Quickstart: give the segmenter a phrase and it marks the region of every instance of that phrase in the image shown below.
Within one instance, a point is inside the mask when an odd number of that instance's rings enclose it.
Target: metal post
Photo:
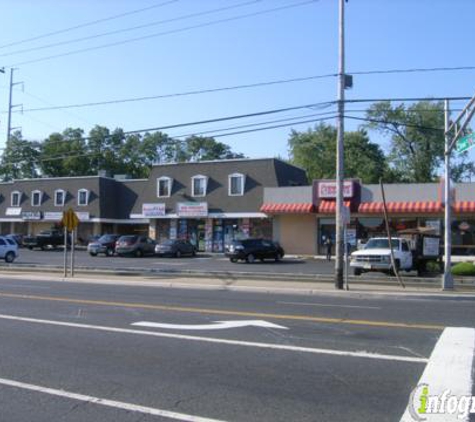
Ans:
[[[64,228],[64,277],[67,277],[67,260],[68,262],[67,255],[67,230],[68,229]]]
[[[345,286],[346,290],[349,290],[349,256],[347,232],[347,226],[345,223],[344,230],[344,248],[345,268]]]
[[[444,209],[444,272],[442,280],[442,290],[452,290],[454,286],[451,271],[451,249],[452,245],[451,232],[451,200],[450,196],[451,186],[450,157],[450,136],[448,132],[449,124],[449,100],[444,100],[445,142],[445,150],[444,199],[445,206]]]
[[[76,238],[75,234],[76,230],[74,228],[71,232],[71,260],[70,271],[71,277],[74,277],[74,273],[75,255],[75,246],[74,248],[75,242],[75,238]],[[67,245],[65,242],[65,248],[67,251]]]
[[[344,4],[345,0],[339,0],[339,61],[338,84],[338,112],[337,135],[336,162],[336,213],[335,217],[336,221],[335,261],[335,289],[343,289],[343,223],[342,219],[343,195],[344,161],[344,148],[343,144],[344,130],[344,91],[345,87],[344,60]]]

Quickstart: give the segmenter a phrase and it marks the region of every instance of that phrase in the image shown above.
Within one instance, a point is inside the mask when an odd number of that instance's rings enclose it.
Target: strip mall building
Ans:
[[[236,238],[257,237],[271,238],[280,242],[288,254],[318,255],[323,253],[323,243],[326,238],[335,236],[335,182],[326,180],[316,180],[310,185],[303,170],[277,159],[238,159],[202,162],[155,165],[147,179],[130,179],[102,174],[96,176],[29,179],[0,183],[0,233],[33,234],[60,224],[63,211],[72,208],[80,219],[77,237],[86,241],[90,236],[105,233],[132,234],[147,234],[158,241],[177,238],[186,238],[196,244],[200,251],[223,252],[225,245]],[[384,186],[392,231],[421,226],[431,227],[442,234],[443,226],[443,210],[440,185],[436,183],[422,184],[397,184]],[[357,241],[384,234],[381,193],[379,185],[363,185],[357,180],[347,180],[344,185],[345,203],[351,211],[351,219],[347,230],[350,243],[356,248]],[[453,237],[453,253],[475,255],[475,183],[455,184],[452,227]]]

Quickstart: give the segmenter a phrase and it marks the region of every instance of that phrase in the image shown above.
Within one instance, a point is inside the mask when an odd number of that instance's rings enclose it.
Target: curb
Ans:
[[[334,284],[334,274],[311,274],[269,273],[235,272],[221,271],[208,271],[161,269],[139,269],[126,267],[111,269],[102,269],[95,267],[77,266],[74,274],[145,277],[156,276],[157,278],[173,276],[183,278],[212,278],[230,280],[278,281],[290,283],[297,282],[314,282]],[[65,270],[63,266],[26,264],[0,264],[0,270],[7,272],[26,272],[37,273],[39,269],[53,273],[61,273]],[[360,286],[396,288],[400,288],[396,279],[387,277],[383,278],[361,279],[361,277],[349,276],[349,285]],[[406,287],[415,287],[423,289],[440,289],[441,282],[440,277],[430,279],[417,277],[406,278],[402,278]],[[475,277],[455,277],[454,282],[454,287],[470,291],[475,291]]]

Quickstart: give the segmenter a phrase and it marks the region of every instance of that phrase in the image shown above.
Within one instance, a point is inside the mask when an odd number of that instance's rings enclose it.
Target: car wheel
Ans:
[[[354,268],[354,275],[356,276],[360,276],[362,274],[362,270],[359,268]]]
[[[230,258],[230,262],[235,263],[237,262],[237,259],[235,258]]]
[[[195,257],[196,255],[196,250],[193,249],[192,253],[192,257]]]
[[[182,255],[180,250],[177,250],[175,253],[175,258],[180,258],[181,256]]]
[[[15,256],[14,252],[10,252],[12,251],[8,252],[7,253],[5,256],[5,262],[10,263],[14,262]]]
[[[137,249],[135,253],[135,256],[139,258],[143,256],[143,251],[141,249]]]
[[[90,252],[89,254],[94,257],[98,255],[97,254],[96,252]]]
[[[106,251],[106,256],[110,257],[113,256],[114,252],[113,249],[109,248],[107,248]]]
[[[249,263],[254,263],[255,261],[255,256],[251,253],[246,256],[246,262]]]
[[[283,257],[283,256],[279,251],[276,255],[275,260],[277,262],[279,262]]]
[[[33,246],[28,246],[29,251],[30,250],[33,250]]]

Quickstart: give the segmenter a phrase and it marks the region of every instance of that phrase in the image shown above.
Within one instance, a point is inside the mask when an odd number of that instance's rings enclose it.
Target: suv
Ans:
[[[150,238],[146,236],[138,235],[126,235],[119,238],[116,243],[116,253],[120,256],[128,255],[132,255],[137,257],[141,257],[145,255],[155,255],[155,250],[156,242]]]
[[[12,239],[8,237],[4,236],[0,236],[0,258],[2,258],[8,263],[13,263],[14,259],[18,257],[18,244]]]
[[[108,256],[112,256],[115,252],[116,246],[116,242],[120,236],[112,234],[105,234],[98,238],[97,240],[89,242],[87,249],[88,253],[92,256],[97,256],[100,252]]]
[[[282,259],[285,253],[282,247],[276,242],[270,240],[260,239],[247,239],[243,240],[236,240],[226,247],[225,257],[229,257],[231,262],[236,262],[239,260],[244,260],[249,263],[254,262],[257,258],[264,262],[264,259],[274,259],[276,262]]]

